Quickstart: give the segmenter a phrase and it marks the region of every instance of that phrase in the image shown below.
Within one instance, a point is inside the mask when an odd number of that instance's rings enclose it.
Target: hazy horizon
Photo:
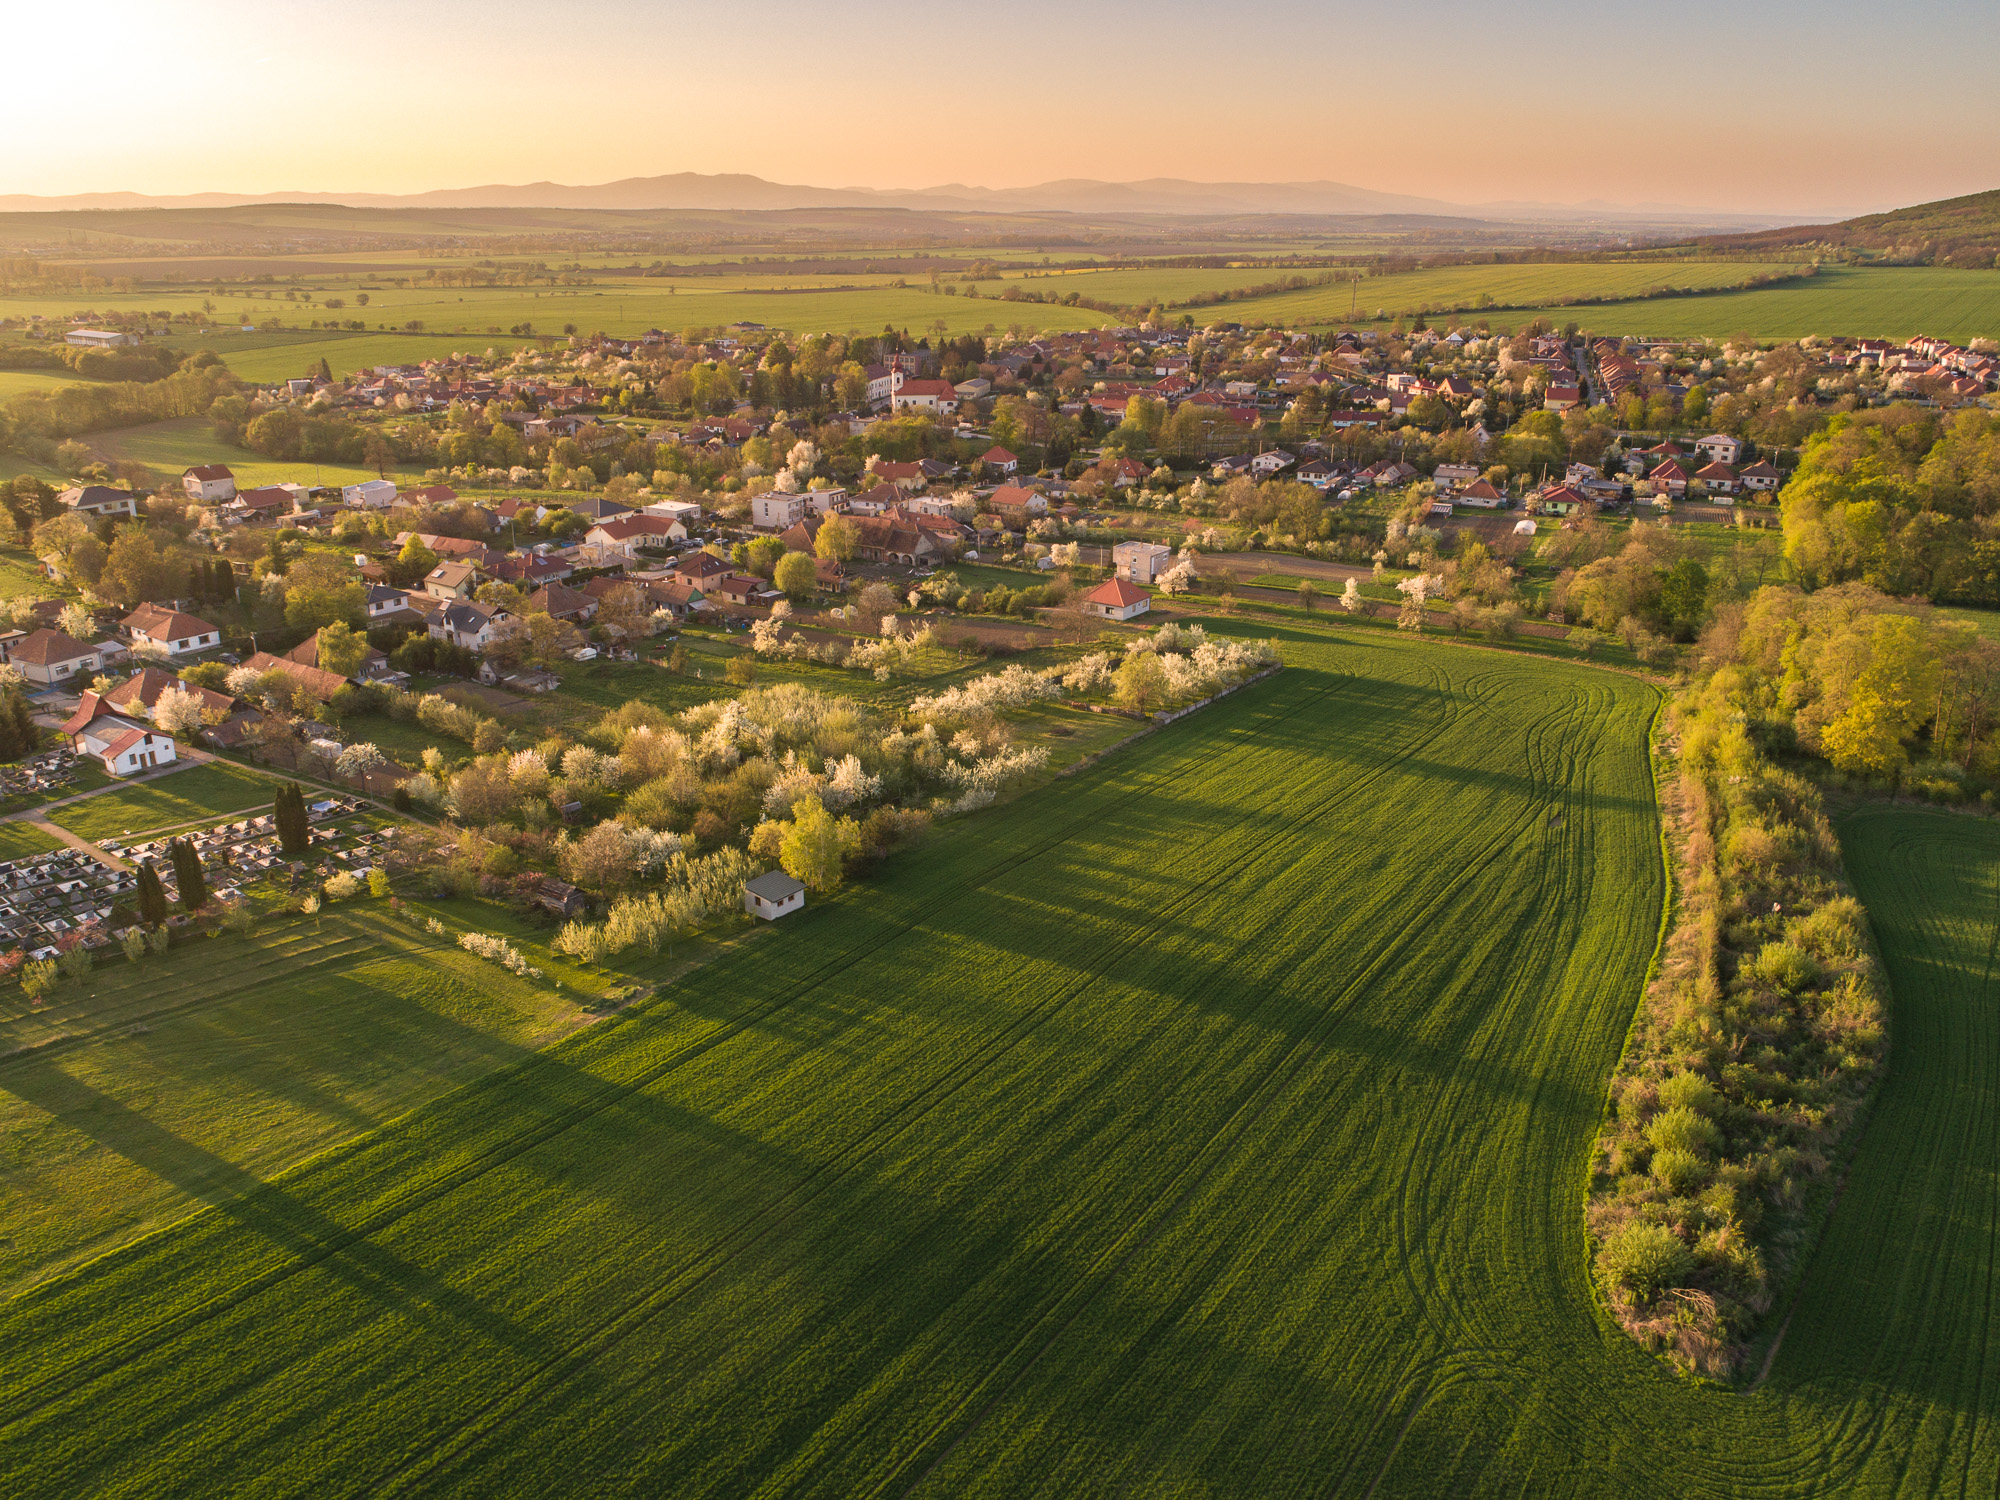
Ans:
[[[0,195],[409,194],[495,184],[591,184],[681,172],[739,173],[806,187],[918,191],[956,182],[1000,191],[1065,179],[1336,183],[1455,204],[1668,205],[1703,212],[1818,220],[1991,189],[2000,155],[2000,110],[1982,74],[2000,48],[2000,8],[1951,0],[1901,7],[1782,0],[1754,8],[1694,0],[1671,13],[1618,0],[1588,15],[1542,0],[1510,5],[1441,0],[1417,15],[1352,4],[1275,0],[1250,28],[1179,0],[1027,3],[986,24],[978,13],[913,30],[904,11],[869,2],[833,14],[790,0],[752,0],[721,13],[686,4],[582,0],[556,13],[515,0],[436,0],[422,11],[359,0],[338,14],[238,0],[189,0],[171,9],[114,0],[93,16],[87,60],[23,71],[0,102],[0,123],[33,147],[0,166]],[[75,57],[78,25],[65,11],[41,10],[15,19],[17,57]]]

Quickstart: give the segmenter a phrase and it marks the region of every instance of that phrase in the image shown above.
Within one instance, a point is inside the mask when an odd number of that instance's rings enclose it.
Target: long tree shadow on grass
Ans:
[[[469,1332],[529,1356],[545,1353],[532,1331],[497,1315],[479,1302],[353,1231],[280,1186],[264,1183],[242,1169],[160,1128],[149,1118],[77,1080],[53,1064],[15,1066],[0,1081],[0,1088],[46,1112],[53,1118],[178,1187],[291,1256],[322,1266],[371,1298],[436,1331]]]

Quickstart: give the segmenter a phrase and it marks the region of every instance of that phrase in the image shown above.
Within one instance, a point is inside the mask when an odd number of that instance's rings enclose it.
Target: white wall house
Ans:
[[[220,646],[220,628],[188,613],[145,602],[122,621],[121,625],[135,644],[143,642],[163,647],[172,658],[190,655]]]
[[[395,504],[398,494],[396,484],[381,478],[342,487],[342,502],[351,507],[366,509],[385,509]]]
[[[1114,570],[1115,576],[1133,583],[1151,585],[1172,565],[1173,549],[1161,544],[1126,540],[1115,545],[1113,549]]]

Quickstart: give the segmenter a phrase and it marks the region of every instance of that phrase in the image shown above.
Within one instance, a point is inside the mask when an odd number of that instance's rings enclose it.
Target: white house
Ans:
[[[1261,477],[1268,477],[1291,465],[1295,460],[1292,454],[1282,449],[1271,449],[1252,457],[1250,466],[1253,473]]]
[[[163,647],[171,657],[179,657],[218,647],[221,643],[219,627],[189,614],[152,603],[142,603],[120,623],[134,644],[143,642]]]
[[[1740,470],[1737,477],[1744,488],[1756,492],[1769,492],[1778,489],[1782,482],[1782,474],[1767,462],[1761,460]]]
[[[807,512],[808,502],[805,493],[790,493],[774,490],[751,497],[752,524],[759,529],[782,530],[801,521]]]
[[[1696,452],[1709,461],[1734,466],[1740,457],[1742,449],[1742,442],[1733,436],[1718,433],[1701,438],[1694,445]]]
[[[744,889],[744,909],[754,916],[767,920],[773,920],[804,907],[806,888],[802,882],[780,870],[773,870],[746,882]]]
[[[178,758],[173,736],[146,723],[112,712],[95,691],[85,693],[75,714],[60,727],[77,753],[97,759],[111,776],[122,777],[173,762]]]
[[[342,502],[351,507],[366,509],[385,509],[395,504],[399,494],[395,483],[382,479],[373,479],[342,487]]]
[[[387,584],[373,584],[367,589],[366,606],[368,618],[372,621],[410,609],[409,596],[405,590]]]
[[[650,503],[641,510],[640,514],[680,522],[684,527],[691,528],[699,526],[703,514],[701,506],[695,502],[664,500]]]
[[[181,481],[184,490],[192,500],[206,504],[225,502],[237,496],[237,486],[232,472],[225,464],[191,466],[184,470]]]
[[[1153,584],[1171,565],[1173,554],[1172,549],[1162,544],[1138,541],[1125,541],[1116,544],[1113,549],[1114,572],[1116,577],[1132,583],[1148,585]]]
[[[1082,603],[1087,610],[1108,619],[1127,620],[1150,610],[1150,597],[1141,589],[1121,578],[1112,578],[1083,595]]]
[[[87,485],[67,489],[59,493],[57,501],[73,512],[101,517],[121,515],[136,516],[136,501],[132,492],[105,486]]]
[[[35,631],[10,646],[7,659],[20,669],[29,682],[47,686],[65,681],[80,673],[97,671],[103,664],[102,654],[97,647],[85,644],[58,630],[43,628]]]
[[[493,641],[499,626],[511,620],[509,612],[469,601],[464,601],[450,606],[431,619],[428,626],[429,637],[472,650],[482,650]]]

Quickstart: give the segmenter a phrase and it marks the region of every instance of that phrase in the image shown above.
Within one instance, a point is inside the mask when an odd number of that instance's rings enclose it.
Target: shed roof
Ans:
[[[780,902],[804,891],[805,887],[801,881],[781,870],[773,870],[746,882],[745,888],[747,892],[767,902]]]

